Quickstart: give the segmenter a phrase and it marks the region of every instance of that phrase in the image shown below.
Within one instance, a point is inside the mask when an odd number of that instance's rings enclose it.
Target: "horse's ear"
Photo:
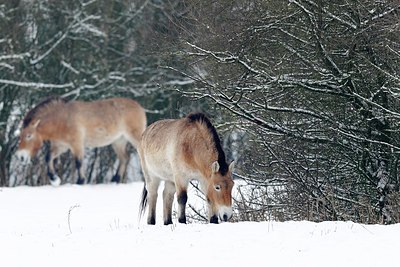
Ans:
[[[38,120],[34,123],[33,128],[37,128],[37,127],[40,123],[40,119]]]
[[[231,172],[232,173],[234,169],[234,166],[235,164],[233,160],[229,165],[229,172]]]
[[[218,172],[220,167],[218,162],[216,161],[214,162],[213,162],[211,167],[213,172],[213,173],[217,173]]]

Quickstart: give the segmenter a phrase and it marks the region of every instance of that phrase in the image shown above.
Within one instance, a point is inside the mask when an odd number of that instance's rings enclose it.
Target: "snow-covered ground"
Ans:
[[[77,266],[214,266],[345,266],[400,266],[400,260],[397,256],[400,245],[400,225],[362,225],[349,222],[326,222],[322,223],[300,222],[278,222],[270,221],[258,223],[253,222],[225,223],[219,225],[195,224],[182,225],[177,223],[165,227],[159,217],[156,226],[147,226],[144,219],[138,221],[138,209],[143,184],[139,182],[124,185],[87,185],[83,186],[65,185],[55,188],[50,186],[32,187],[0,188],[0,265],[5,267],[18,266],[38,266],[42,267]]]

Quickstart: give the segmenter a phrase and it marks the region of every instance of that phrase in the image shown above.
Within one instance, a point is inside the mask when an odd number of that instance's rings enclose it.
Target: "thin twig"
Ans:
[[[68,214],[68,225],[70,234],[72,234],[71,225],[71,213],[73,209],[80,207],[79,205],[75,205],[71,207],[70,208]]]

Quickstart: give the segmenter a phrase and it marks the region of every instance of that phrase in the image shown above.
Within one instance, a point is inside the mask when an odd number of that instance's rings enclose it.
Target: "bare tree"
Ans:
[[[204,4],[191,0],[196,7],[193,18],[197,23],[196,34],[188,35],[182,45],[186,45],[181,68],[173,69],[196,81],[196,88],[186,92],[186,96],[196,99],[208,99],[224,110],[225,118],[237,123],[237,128],[248,133],[247,150],[242,151],[246,156],[238,173],[258,188],[254,198],[244,195],[242,206],[257,209],[277,219],[300,219],[321,220],[340,219],[364,222],[399,222],[399,207],[397,203],[399,187],[398,164],[400,148],[399,137],[399,63],[400,59],[399,6],[398,1],[358,1],[352,2],[292,0],[288,1],[221,1]]]
[[[115,96],[131,97],[140,101],[148,110],[149,122],[163,116],[170,107],[174,107],[177,101],[176,94],[171,94],[172,87],[187,83],[187,79],[175,74],[168,73],[165,69],[159,67],[161,54],[153,53],[151,49],[155,32],[163,30],[159,28],[171,13],[170,5],[177,5],[172,1],[166,4],[146,0],[128,1],[124,0],[102,1],[76,0],[64,2],[41,0],[37,1],[9,0],[0,4],[0,91],[0,111],[1,157],[0,180],[2,185],[26,184],[34,185],[47,184],[46,172],[43,165],[46,148],[38,155],[42,160],[33,162],[30,168],[15,169],[20,167],[17,162],[10,166],[13,154],[16,148],[18,124],[29,109],[50,95],[58,95],[71,99],[90,100]],[[107,176],[114,168],[115,155],[104,149],[100,149],[87,158],[88,171],[94,176],[89,178],[94,183],[108,180]],[[63,179],[69,182],[74,181],[70,156],[62,157],[58,165]],[[11,170],[17,177],[12,179],[10,184]]]

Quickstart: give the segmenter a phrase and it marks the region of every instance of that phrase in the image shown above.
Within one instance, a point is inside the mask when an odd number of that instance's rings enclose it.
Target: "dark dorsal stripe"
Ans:
[[[52,103],[57,102],[67,103],[66,102],[66,100],[58,96],[52,96],[46,99],[41,102],[36,106],[28,112],[23,121],[23,128],[26,128],[32,121],[41,109],[47,106]]]
[[[207,116],[205,114],[201,113],[192,113],[187,116],[187,119],[191,122],[200,122],[204,124],[205,124],[213,138],[215,147],[217,151],[218,155],[218,162],[220,166],[219,172],[223,175],[227,173],[229,168],[227,163],[226,160],[225,154],[222,148],[220,139],[218,134],[215,128],[211,123]]]

